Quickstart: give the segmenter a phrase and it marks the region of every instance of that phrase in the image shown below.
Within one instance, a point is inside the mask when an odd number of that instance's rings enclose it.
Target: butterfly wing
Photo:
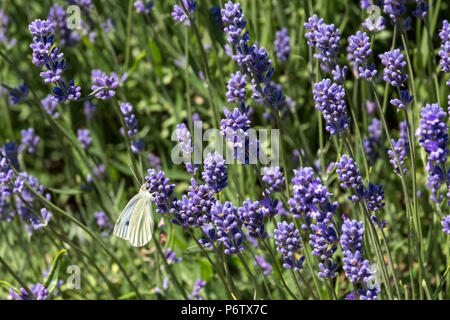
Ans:
[[[129,226],[129,237],[128,239],[132,246],[141,247],[147,244],[152,238],[154,226],[154,221],[152,211],[152,199],[149,193],[146,193],[146,195],[140,199],[135,208],[132,215]]]
[[[113,232],[114,235],[120,238],[127,240],[129,239],[129,225],[134,211],[139,201],[143,198],[145,194],[140,192],[131,199],[125,207],[119,217],[115,225]]]

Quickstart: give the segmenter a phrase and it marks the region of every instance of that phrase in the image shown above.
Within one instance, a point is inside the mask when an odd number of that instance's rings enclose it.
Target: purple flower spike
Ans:
[[[175,185],[173,184],[169,184],[169,179],[165,177],[165,173],[161,171],[157,171],[154,169],[148,169],[148,175],[145,177],[147,190],[151,193],[154,193],[154,201],[158,207],[156,211],[161,214],[167,212],[168,202],[169,204],[169,199],[173,192]]]
[[[234,74],[232,74],[227,86],[228,90],[226,94],[228,98],[228,102],[231,102],[242,103],[245,101],[246,91],[246,80],[247,76],[239,71]]]
[[[450,235],[450,215],[449,215],[445,217],[444,217],[441,222],[443,228],[443,232],[447,234],[448,235]]]
[[[100,99],[105,100],[112,98],[115,94],[115,89],[117,89],[119,85],[119,80],[117,75],[113,71],[110,76],[100,70],[92,70],[91,77],[92,85],[91,90],[95,91],[103,87],[106,88],[97,92],[95,96]]]
[[[25,150],[29,153],[31,154],[35,154],[36,153],[38,144],[40,140],[40,137],[36,135],[35,134],[34,128],[30,128],[25,130],[21,130],[22,140],[22,144],[20,148],[21,150]]]
[[[320,111],[321,111],[326,122],[326,129],[330,134],[335,135],[346,130],[348,128],[350,121],[347,116],[344,98],[345,96],[345,92],[342,86],[335,83],[332,83],[330,79],[324,79],[320,82],[315,84],[313,92],[314,94],[314,99],[316,103],[315,108]]]
[[[340,244],[344,255],[344,264],[343,268],[347,277],[349,278],[351,282],[355,283],[368,281],[371,277],[370,265],[368,260],[364,260],[363,255],[363,238],[364,230],[363,223],[355,220],[350,220],[344,217],[344,221],[342,225]]]
[[[52,22],[48,20],[44,20],[36,19],[29,25],[29,29],[32,35],[36,37],[42,37],[46,36],[52,32],[53,28],[53,24]]]
[[[391,139],[392,144],[394,148],[395,153],[390,148],[388,151],[389,160],[395,171],[397,175],[401,176],[399,167],[396,159],[395,155],[396,153],[401,166],[403,167],[402,172],[403,176],[407,173],[407,169],[404,166],[404,160],[406,156],[407,150],[405,147],[408,142],[401,138],[396,141],[393,139]]]
[[[204,161],[204,170],[202,174],[203,179],[210,187],[213,192],[218,193],[224,189],[228,185],[227,181],[228,177],[226,162],[220,154],[216,152],[213,154],[209,153]]]
[[[190,26],[191,24],[191,19],[193,19],[194,18],[190,16],[193,14],[197,11],[197,4],[195,1],[191,0],[182,0],[182,7],[178,5],[174,5],[172,14],[171,14],[174,19],[178,22],[183,22],[186,27]]]
[[[242,224],[242,221],[239,217],[237,208],[230,202],[226,202],[223,206],[219,201],[216,201],[211,208],[212,220],[217,229],[218,241],[223,243],[225,247],[224,253],[229,254],[237,254],[243,252],[245,248],[243,244],[245,236],[241,228]]]
[[[357,189],[362,183],[362,179],[358,168],[356,163],[353,159],[348,157],[347,155],[343,155],[338,163],[336,163],[337,171],[340,181],[341,179],[341,184],[340,184],[342,188],[347,188],[351,187]]]
[[[264,239],[267,237],[267,233],[265,232],[264,221],[264,214],[259,208],[260,205],[258,201],[252,202],[249,198],[243,202],[242,207],[238,208],[238,213],[240,218],[243,222],[244,227],[246,227],[249,231],[249,235],[254,238],[260,239]]]
[[[259,266],[263,271],[264,275],[269,275],[273,272],[273,268],[272,267],[269,263],[265,261],[263,256],[260,256],[256,255],[255,258],[256,260],[254,264],[255,266]]]
[[[444,110],[437,104],[427,104],[422,110],[420,116],[421,116],[419,128],[417,129],[416,134],[419,138],[419,142],[420,144],[428,154],[428,160],[433,164],[437,163],[440,164],[445,164],[449,151],[447,147],[448,137],[448,128],[446,124],[445,119],[447,116]]]
[[[263,174],[262,181],[266,182],[269,188],[267,190],[266,188],[266,193],[281,192],[285,189],[285,179],[280,169],[280,167],[265,167],[261,170],[263,170]]]
[[[275,41],[274,40],[275,51],[278,59],[283,62],[287,61],[289,58],[291,48],[290,47],[290,38],[289,36],[286,28],[281,29],[281,30],[276,32]]]
[[[84,150],[88,150],[92,142],[92,140],[90,136],[90,131],[87,129],[78,129],[77,132],[78,140]]]
[[[152,1],[136,0],[133,5],[136,9],[136,12],[140,14],[148,14],[151,10],[154,4],[154,2]]]
[[[403,86],[404,82],[407,80],[408,76],[406,75],[402,75],[402,70],[406,63],[404,60],[404,58],[399,49],[394,49],[396,50],[385,52],[384,54],[380,54],[379,57],[381,60],[383,65],[385,66],[383,79],[390,84],[395,87]]]
[[[366,79],[370,79],[374,77],[377,72],[375,69],[374,65],[368,65],[369,61],[372,51],[370,45],[370,40],[366,33],[358,31],[356,34],[349,37],[348,42],[347,52],[349,53],[349,59],[351,64],[354,64],[354,68],[358,68],[359,73],[359,77]]]
[[[300,257],[302,258],[297,258],[296,253],[300,252],[301,247],[302,249],[301,237],[298,230],[295,228],[293,223],[289,224],[285,221],[278,223],[277,229],[274,230],[274,236],[275,242],[277,246],[277,251],[281,253],[283,257],[284,262],[283,267],[287,269],[291,269],[296,270],[302,269],[305,256]]]
[[[441,50],[438,53],[441,59],[440,62],[444,72],[449,73],[450,73],[450,25],[448,21],[444,19],[442,28],[439,34],[440,37],[442,41],[441,48],[440,46]],[[448,83],[447,86],[449,86]]]

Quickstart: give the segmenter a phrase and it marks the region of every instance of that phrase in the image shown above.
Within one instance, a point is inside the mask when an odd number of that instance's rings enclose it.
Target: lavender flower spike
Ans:
[[[202,174],[202,177],[205,181],[215,193],[219,193],[222,190],[228,185],[227,181],[228,177],[226,162],[220,154],[217,152],[213,154],[209,153],[204,161],[204,170]]]
[[[300,250],[302,246],[301,237],[298,230],[295,228],[293,223],[289,224],[285,221],[278,223],[277,229],[274,230],[274,237],[277,247],[277,251],[283,255],[284,264],[283,265],[284,268],[289,269],[298,270],[302,268],[303,263],[305,255],[298,259],[296,255]]]
[[[171,196],[176,185],[172,184],[169,184],[169,179],[165,177],[165,173],[161,171],[157,171],[154,169],[149,169],[148,174],[145,178],[146,182],[146,186],[148,191],[155,194],[154,201],[158,207],[156,211],[161,214],[166,212],[170,196]]]
[[[344,103],[345,92],[342,86],[335,83],[332,83],[330,79],[324,79],[320,82],[315,84],[313,92],[314,94],[314,99],[316,103],[315,108],[320,111],[321,111],[326,122],[326,129],[330,134],[335,135],[346,130],[348,128],[350,121],[347,116],[345,101]]]
[[[289,36],[286,28],[284,28],[279,31],[276,32],[276,38],[274,42],[275,49],[277,57],[280,61],[284,62],[288,60],[290,54],[290,50],[291,50],[289,42],[290,42],[290,38]]]
[[[402,75],[402,70],[406,63],[404,60],[404,58],[399,49],[394,49],[396,50],[386,52],[379,55],[383,65],[385,66],[383,80],[391,84],[392,86],[397,87],[402,86],[409,76],[405,75]]]
[[[191,19],[194,19],[190,16],[193,14],[197,11],[197,4],[195,1],[191,0],[182,0],[182,7],[178,5],[174,5],[172,14],[171,14],[174,19],[178,22],[183,22],[186,27],[190,26],[191,24]]]

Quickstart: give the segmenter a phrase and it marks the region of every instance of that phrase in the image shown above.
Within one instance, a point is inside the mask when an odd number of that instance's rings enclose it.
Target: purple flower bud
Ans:
[[[243,244],[245,236],[241,228],[242,224],[242,220],[239,218],[238,211],[234,205],[230,202],[226,202],[223,206],[220,201],[216,201],[211,208],[212,220],[217,229],[218,241],[223,243],[225,247],[224,253],[229,254],[235,254],[243,252],[245,248]]]

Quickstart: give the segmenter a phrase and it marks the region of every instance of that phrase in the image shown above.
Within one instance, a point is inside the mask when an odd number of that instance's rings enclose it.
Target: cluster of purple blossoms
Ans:
[[[301,237],[298,230],[295,228],[293,223],[289,224],[285,221],[278,223],[277,227],[274,231],[274,237],[278,252],[282,254],[284,262],[283,267],[287,269],[292,269],[296,271],[302,269],[305,256],[298,258],[301,247],[302,249]]]
[[[88,150],[92,142],[92,138],[90,136],[90,131],[87,129],[78,129],[77,132],[77,138],[81,145],[84,150]]]
[[[176,253],[171,248],[167,248],[165,253],[165,257],[166,259],[169,264],[175,264],[180,262],[184,259],[180,257],[178,258],[176,257]]]
[[[224,244],[225,248],[224,252],[227,254],[238,254],[244,251],[245,247],[243,245],[245,238],[245,236],[241,228],[243,221],[240,219],[237,208],[230,202],[226,202],[223,206],[219,201],[216,201],[211,208],[212,220],[217,230],[217,239]]]
[[[164,278],[162,285],[162,290],[158,287],[153,288],[153,293],[161,295],[164,295],[164,292],[168,290],[169,288],[169,280],[166,276],[166,278]]]
[[[149,192],[154,194],[154,201],[158,208],[157,208],[156,212],[161,213],[161,214],[167,212],[168,202],[169,204],[169,199],[173,192],[175,185],[173,184],[169,184],[169,179],[165,177],[165,173],[161,171],[157,171],[154,169],[149,169],[148,174],[145,178],[146,182],[146,187]]]
[[[342,188],[351,188],[354,190],[354,194],[348,197],[350,200],[356,203],[362,200],[364,200],[369,211],[376,212],[385,205],[384,200],[384,193],[382,189],[382,185],[378,185],[371,183],[369,183],[367,190],[363,183],[359,170],[355,161],[346,155],[343,155],[338,163],[336,163],[337,171]],[[384,228],[386,221],[379,222],[378,218],[374,214],[371,218],[377,226]]]
[[[14,143],[10,143],[0,149],[0,182],[3,186],[0,189],[0,220],[5,220],[9,221],[17,214],[21,220],[27,223],[25,227],[28,233],[32,234],[33,231],[38,230],[47,225],[52,215],[46,208],[41,208],[39,217],[34,214],[33,209],[38,210],[39,206],[36,196],[28,188],[28,186],[50,201],[51,199],[50,194],[44,194],[44,187],[40,185],[37,179],[25,172],[21,172],[18,176],[15,176],[10,165],[19,171],[19,166],[17,158],[18,150]]]
[[[393,167],[396,174],[400,176],[406,174],[407,170],[404,166],[404,160],[406,156],[407,152],[407,150],[406,146],[408,142],[401,138],[396,141],[393,139],[391,139],[391,142],[394,148],[394,151],[390,149],[387,152],[390,159],[389,161]],[[402,167],[402,172],[400,172],[399,164],[398,163],[395,155],[397,155],[400,165]]]
[[[285,188],[285,179],[282,172],[281,173],[280,167],[276,166],[278,167],[266,167],[262,168],[263,172],[262,182],[263,180],[266,184],[267,182],[268,187],[265,191],[265,193],[269,194],[275,192],[282,192]]]
[[[363,238],[364,230],[363,223],[355,220],[351,220],[343,216],[344,221],[342,225],[340,242],[344,257],[344,264],[343,268],[347,277],[349,278],[352,283],[359,283],[366,282],[370,279],[372,275],[370,271],[370,264],[368,260],[364,260],[363,253]]]
[[[95,212],[94,215],[96,219],[97,226],[102,230],[102,234],[100,235],[104,238],[106,238],[107,237],[109,232],[113,229],[113,226],[109,223],[109,219],[107,215],[106,215],[104,211],[98,211],[100,212]]]
[[[135,137],[138,132],[138,121],[134,113],[133,106],[129,102],[125,103],[121,103],[120,109],[124,117],[125,122],[128,136],[132,138],[131,145],[131,150],[135,153],[139,153],[144,147],[143,142]],[[121,134],[124,135],[124,130],[125,129],[121,128]]]
[[[281,30],[276,32],[275,41],[274,40],[275,51],[278,59],[283,62],[287,61],[289,59],[290,51],[291,51],[290,44],[290,38],[289,36],[286,28],[281,29]]]
[[[206,182],[213,192],[218,193],[224,189],[228,184],[227,179],[228,181],[228,176],[226,162],[223,158],[219,153],[215,152],[214,154],[209,153],[204,161],[204,169],[202,173],[202,179]]]
[[[375,76],[377,72],[374,64],[369,65],[369,61],[372,51],[370,45],[370,40],[366,33],[358,32],[354,35],[350,36],[348,40],[349,46],[348,44],[347,50],[350,64],[357,68],[359,73],[359,77],[363,79],[371,79]]]
[[[228,90],[226,94],[227,98],[228,98],[228,102],[242,104],[240,103],[244,103],[246,96],[246,81],[247,75],[243,74],[239,71],[234,74],[231,74],[231,76],[228,82],[227,86]]]
[[[428,12],[429,8],[429,6],[424,3],[426,2],[416,0],[417,4],[416,8],[412,13],[413,16],[419,19],[424,19]]]
[[[342,86],[335,83],[332,83],[330,79],[324,79],[320,82],[315,84],[313,92],[315,101],[316,103],[315,108],[321,112],[326,122],[326,130],[332,135],[338,134],[344,131],[348,128],[350,121],[348,117],[347,117],[345,101],[344,102],[345,92]]]
[[[118,77],[116,73],[112,72],[110,76],[100,70],[96,69],[91,71],[91,81],[92,83],[91,90],[95,91],[99,90],[95,95],[95,97],[100,99],[105,100],[109,99],[115,96],[115,91],[119,86],[119,81]]]
[[[151,10],[154,4],[154,2],[152,1],[136,0],[133,5],[136,9],[136,12],[140,14],[148,14]]]
[[[174,20],[178,22],[183,22],[186,27],[189,27],[191,24],[191,20],[195,19],[191,16],[191,15],[195,13],[197,10],[197,4],[195,1],[191,0],[182,0],[182,7],[178,5],[174,5],[172,14],[171,14]]]
[[[48,297],[48,290],[41,283],[37,283],[34,285],[30,285],[30,289],[36,300],[46,300]],[[20,292],[19,294],[15,293],[13,288],[10,288],[10,290],[9,294],[7,298],[9,300],[31,300],[32,298],[24,288],[20,288]]]
[[[384,0],[383,5],[383,11],[388,14],[391,19],[396,20],[400,18],[406,11],[406,7],[405,4],[406,0]]]
[[[106,169],[105,165],[101,164],[95,167],[94,166],[93,173],[94,177],[95,177],[98,179],[103,179],[105,175]],[[88,183],[92,183],[93,182],[93,178],[92,174],[89,174],[87,177],[87,181]]]
[[[318,19],[317,14],[308,19],[308,22],[303,23],[307,30],[305,37],[307,38],[309,46],[316,49],[316,53],[314,54],[314,58],[320,61],[322,70],[329,73],[336,68],[336,60],[339,53],[339,42],[341,37],[339,33],[339,29],[335,28],[334,24],[325,24],[323,19]]]
[[[381,15],[380,15],[375,19],[377,20],[373,20],[371,15],[369,15],[364,21],[361,26],[370,32],[373,33],[379,32],[385,29],[385,18]],[[373,3],[374,5],[373,1],[367,0],[361,0],[361,7],[364,11],[364,9],[368,9]],[[381,7],[382,5],[382,1],[378,1],[374,4]]]
[[[174,216],[173,223],[179,225],[184,229],[190,226],[196,227],[205,225],[211,221],[211,208],[214,202],[213,193],[208,185],[198,185],[195,179],[191,178],[191,185],[189,188],[188,196],[184,195],[181,200],[174,199],[170,212]]]
[[[409,94],[409,90],[407,89],[405,90],[399,90],[399,93],[400,97],[395,99],[391,99],[390,102],[393,106],[397,107],[398,112],[399,111],[402,109],[406,108],[406,106],[410,104],[413,100],[413,96],[410,96]]]
[[[57,102],[52,95],[49,94],[47,97],[41,100],[41,103],[43,107],[47,114],[54,118],[59,118],[59,113],[57,110]]]
[[[76,45],[81,39],[78,33],[72,29],[68,27],[66,11],[63,7],[55,3],[52,6],[49,11],[47,19],[52,23],[53,27],[53,33],[58,34],[60,38],[59,42],[63,48],[67,46],[71,47]]]
[[[368,158],[373,164],[379,156],[378,150],[381,145],[381,129],[380,122],[377,118],[373,118],[371,123],[368,127],[368,137],[363,139],[364,150]]]
[[[243,31],[248,22],[245,20],[239,3],[234,4],[230,0],[221,11],[224,28],[229,43],[236,48],[236,54],[232,57],[238,64],[252,79],[252,87],[253,93],[252,98],[266,107],[282,110],[284,106],[285,99],[282,93],[281,88],[271,83],[274,70],[271,64],[267,50],[262,47],[260,49],[256,42],[250,45],[251,38],[248,31]]]
[[[250,236],[256,239],[260,239],[264,240],[267,236],[267,233],[265,232],[264,219],[264,210],[261,210],[260,203],[257,201],[254,202],[248,199],[243,202],[242,207],[238,208],[239,217],[243,223],[244,227],[246,227],[249,231],[249,236]]]
[[[203,297],[200,296],[199,292],[202,288],[206,286],[206,281],[198,280],[196,280],[192,294],[188,296],[188,300],[203,300]]]
[[[421,114],[420,125],[416,132],[416,136],[418,136],[420,144],[428,154],[428,161],[434,164],[445,164],[449,151],[447,147],[448,137],[448,128],[444,120],[447,115],[438,104],[428,104],[422,109]]]
[[[259,267],[263,270],[263,274],[267,276],[268,275],[270,275],[273,271],[271,264],[266,261],[265,260],[263,256],[261,256],[255,255],[255,259],[254,266],[258,266]]]
[[[39,136],[35,135],[35,131],[34,128],[30,128],[22,130],[21,129],[22,142],[21,146],[19,148],[20,151],[26,151],[31,154],[35,154],[36,153],[38,144],[40,140]]]
[[[438,53],[441,59],[440,62],[444,72],[449,73],[450,73],[450,25],[448,21],[444,19],[442,29],[439,34],[440,37],[442,41],[441,48],[441,49]]]
[[[29,90],[28,85],[24,82],[23,84],[9,91],[9,103],[12,105],[18,104],[20,101],[28,96]]]
[[[354,159],[350,158],[346,155],[343,155],[338,163],[336,163],[337,171],[339,178],[341,182],[340,186],[343,188],[349,188],[358,189],[363,182],[358,168],[356,163]]]
[[[402,75],[402,70],[406,63],[404,60],[404,58],[399,49],[394,49],[396,50],[388,51],[379,55],[382,63],[385,66],[384,71],[383,80],[389,83],[394,87],[398,87],[402,86],[407,79],[409,75]]]
[[[53,97],[59,104],[67,100],[75,101],[79,99],[81,95],[81,88],[75,85],[73,80],[69,81],[68,86],[62,78],[62,73],[67,67],[63,58],[64,54],[60,52],[58,47],[54,43],[54,35],[52,33],[54,25],[51,21],[36,19],[29,26],[29,30],[34,37],[33,42],[30,47],[33,51],[33,64],[39,67],[45,66],[47,71],[39,73],[46,83],[53,83],[57,85],[53,88]]]
[[[333,194],[328,192],[326,187],[322,185],[319,178],[314,178],[314,173],[312,167],[304,167],[294,171],[295,176],[292,180],[293,188],[293,197],[289,199],[288,203],[292,214],[295,219],[303,218],[305,220],[305,224],[304,228],[309,226],[313,215],[319,211],[317,206],[324,205],[328,202],[328,197]]]
[[[441,224],[442,224],[443,232],[447,234],[448,235],[450,235],[450,215],[446,216],[442,219]]]
[[[420,144],[428,155],[427,174],[428,172],[427,186],[432,192],[431,200],[438,203],[442,202],[442,196],[438,196],[438,191],[441,185],[446,182],[447,178],[444,170],[449,151],[447,146],[448,140],[448,127],[445,121],[447,115],[443,109],[437,104],[426,104],[425,108],[422,108],[419,128],[417,128],[416,134],[419,138],[419,142]]]

